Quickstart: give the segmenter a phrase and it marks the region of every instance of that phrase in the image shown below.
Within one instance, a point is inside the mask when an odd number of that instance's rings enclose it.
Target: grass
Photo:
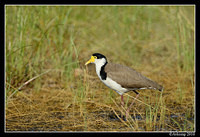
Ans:
[[[182,131],[195,131],[194,118],[195,113],[194,100],[194,33],[195,29],[194,24],[194,6],[6,6],[6,30],[6,43],[5,47],[6,53],[6,88],[5,92],[6,112],[6,131],[25,131],[29,130],[34,131],[98,131],[169,131],[173,130]],[[129,119],[125,122],[119,117],[120,113],[124,111],[120,104],[120,96],[101,83],[97,77],[93,65],[86,67],[84,64],[94,52],[99,52],[107,56],[109,62],[113,62],[129,66],[133,68],[164,86],[165,90],[161,93],[157,91],[148,90],[140,91],[140,96],[132,108]],[[126,108],[135,96],[134,92],[125,94]],[[135,117],[141,117],[141,119],[133,118]]]

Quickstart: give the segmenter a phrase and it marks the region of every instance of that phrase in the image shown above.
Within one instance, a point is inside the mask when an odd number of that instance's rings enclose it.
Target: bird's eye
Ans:
[[[94,56],[95,59],[97,59],[97,56]]]

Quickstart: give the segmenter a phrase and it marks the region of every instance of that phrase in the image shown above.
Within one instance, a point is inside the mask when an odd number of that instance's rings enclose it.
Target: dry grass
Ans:
[[[120,118],[121,113],[126,111],[120,106],[120,96],[103,85],[96,76],[92,77],[86,74],[80,73],[78,75],[76,71],[75,75],[79,77],[87,88],[83,93],[77,93],[78,85],[79,85],[78,81],[74,83],[67,83],[72,86],[65,88],[62,83],[59,83],[47,76],[44,77],[44,82],[39,92],[34,91],[32,88],[28,88],[18,93],[7,101],[6,122],[6,130],[9,131],[145,131],[165,131],[178,130],[184,128],[184,122],[187,121],[187,126],[192,126],[194,121],[193,116],[195,114],[187,114],[186,109],[189,113],[194,112],[192,95],[188,98],[183,98],[181,103],[178,103],[173,95],[174,94],[172,90],[166,88],[161,97],[160,92],[156,91],[146,90],[140,92],[141,95],[134,105],[130,113],[131,116],[127,122]],[[135,95],[134,93],[124,94],[129,100],[134,99]],[[152,123],[147,120],[147,114],[157,117],[151,119]],[[148,109],[152,111],[152,115],[146,112]],[[156,108],[158,112],[153,112]],[[174,77],[167,76],[171,79]],[[175,119],[175,122],[171,119]]]
[[[194,89],[194,62],[194,6],[115,6],[111,7],[107,6],[100,7],[96,6],[73,6],[63,7],[39,6],[23,7],[11,6],[6,8],[6,98],[5,102],[6,106],[6,131],[170,131],[174,130],[181,131],[195,131],[194,118],[195,114]],[[129,66],[135,69],[155,81],[164,86],[164,92],[149,90],[140,90],[140,96],[136,101],[131,110],[129,119],[125,121],[120,117],[121,113],[125,113],[125,108],[120,107],[120,96],[116,93],[102,84],[96,75],[94,65],[85,66],[84,64],[93,52],[99,52],[105,55],[108,59],[108,61]],[[134,92],[129,92],[125,97],[127,107],[135,96]]]

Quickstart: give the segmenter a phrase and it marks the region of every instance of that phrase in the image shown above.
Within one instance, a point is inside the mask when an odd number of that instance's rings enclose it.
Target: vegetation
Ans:
[[[94,6],[9,6],[5,8],[6,12],[5,16],[6,22],[6,43],[5,47],[6,53],[6,88],[5,92],[6,112],[6,131],[169,131],[173,130],[182,131],[195,131],[194,119],[195,112],[194,65],[194,35],[195,31],[194,24],[194,6]],[[124,109],[120,107],[120,96],[116,93],[102,84],[96,75],[95,70],[93,65],[85,66],[84,63],[90,58],[91,54],[96,52],[104,54],[108,59],[108,61],[130,66],[153,80],[164,86],[164,91],[143,90],[139,91],[140,96],[135,102],[130,113],[129,119],[125,122],[120,116],[121,112],[125,113]],[[125,94],[126,106],[133,100],[136,94],[130,92]]]

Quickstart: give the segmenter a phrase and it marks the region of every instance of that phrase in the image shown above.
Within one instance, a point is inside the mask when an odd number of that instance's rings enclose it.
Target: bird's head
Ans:
[[[96,65],[103,65],[108,62],[107,61],[107,60],[105,56],[99,53],[94,53],[93,55],[92,53],[91,59],[84,64],[87,65],[91,63],[94,63]]]

